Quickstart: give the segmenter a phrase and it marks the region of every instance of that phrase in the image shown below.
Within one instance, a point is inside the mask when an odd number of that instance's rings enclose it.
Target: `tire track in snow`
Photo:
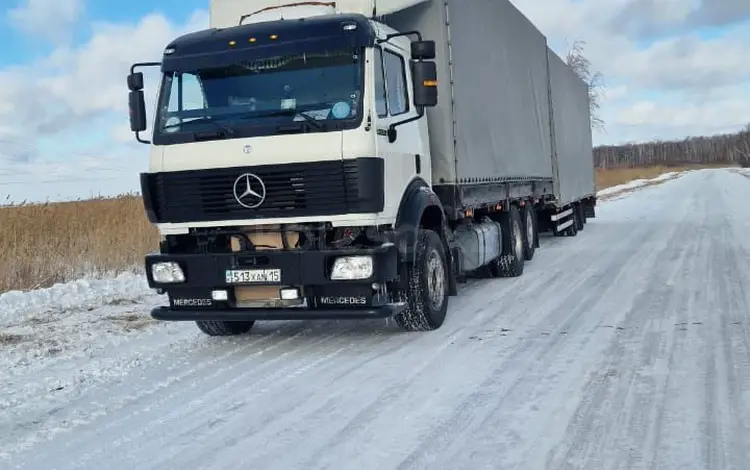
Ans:
[[[637,266],[642,273],[659,272],[658,266],[669,266],[669,270],[662,270],[659,277],[651,280],[647,288],[635,297],[624,318],[622,333],[612,337],[612,344],[603,355],[605,359],[597,368],[582,393],[582,401],[575,413],[562,443],[548,455],[547,466],[551,468],[571,469],[584,468],[636,467],[642,451],[647,445],[647,429],[652,421],[652,410],[655,406],[654,395],[658,395],[658,385],[648,373],[668,345],[661,330],[674,328],[663,312],[675,310],[674,302],[685,300],[673,295],[668,288],[685,279],[675,280],[679,273],[692,271],[685,263],[693,262],[701,244],[700,234],[693,233],[684,240],[694,242],[687,245],[681,243],[684,236],[678,226],[670,228],[667,221],[654,221],[663,227],[662,232],[651,237],[665,240],[656,263],[651,266]],[[680,206],[679,219],[690,212],[688,205]],[[655,249],[650,245],[642,243],[645,249]],[[652,224],[643,219],[644,224]]]
[[[345,428],[332,438],[328,435],[326,438],[332,446],[338,442],[367,442],[368,435],[353,437],[354,432],[363,432],[365,425],[361,423],[368,423],[368,425],[376,418],[376,414],[387,411],[389,406],[395,406],[390,403],[396,398],[401,398],[395,393],[389,393],[387,389],[375,402],[368,406],[366,410],[371,412],[364,415],[355,415],[348,420],[349,423],[360,423],[358,426],[357,424],[352,428]],[[390,391],[402,389],[406,391],[410,389],[414,381],[420,377],[409,374],[410,379],[406,382],[398,382]],[[300,463],[298,468],[312,468],[316,467],[325,468],[325,464],[318,462],[313,457],[313,459]],[[321,450],[318,453],[322,455],[335,451],[336,447],[321,446]],[[493,311],[486,308],[486,304],[494,304],[499,302],[498,299],[489,299],[489,303],[485,298],[485,313]],[[552,310],[558,309],[561,307],[559,303],[561,299],[552,302],[550,306]],[[558,330],[570,329],[570,325],[563,321]],[[456,310],[456,314],[462,315],[466,308],[462,306]],[[286,460],[282,462],[275,462],[281,466],[289,466],[290,463]],[[468,336],[472,330],[464,325],[464,330],[468,330],[462,336]],[[478,324],[484,323],[487,319],[483,317],[476,320]],[[583,277],[574,281],[579,284],[587,278]],[[533,334],[533,338],[537,338],[540,332],[537,329]],[[305,419],[300,419],[302,425],[306,424],[307,420],[305,416]],[[555,338],[563,335],[557,335],[551,334],[550,337]],[[343,457],[333,452],[337,459]],[[383,364],[386,370],[391,364]],[[436,356],[432,361],[437,361],[440,356]],[[519,316],[524,316],[524,312],[518,312]],[[494,318],[498,317],[499,312],[495,312]],[[516,327],[515,330],[516,331],[525,329]],[[300,436],[304,434],[304,429],[300,431]],[[268,453],[273,455],[273,450],[269,450]],[[459,343],[460,338],[456,338],[456,343]],[[555,317],[559,314],[555,313],[551,317]],[[504,300],[511,301],[511,298],[499,300]],[[572,284],[569,290],[573,290]],[[530,339],[530,343],[534,341],[534,339]],[[350,452],[356,452],[355,448]],[[401,404],[403,400],[396,403]],[[507,295],[512,296],[512,292]],[[576,299],[572,302],[578,302]],[[293,436],[288,439],[294,439]],[[538,322],[537,318],[534,322]],[[427,373],[431,372],[429,369]],[[328,462],[332,464],[335,462]],[[258,464],[262,467],[264,465]],[[634,234],[636,237],[638,234]],[[501,282],[500,280],[495,282]],[[377,412],[372,410],[378,410]],[[324,452],[322,449],[326,449]],[[444,356],[442,359],[445,360]],[[312,432],[311,428],[309,431]]]
[[[242,354],[256,346],[267,343],[272,344],[255,352],[245,360],[252,358],[282,347],[287,343],[304,334],[307,330],[303,329],[275,343],[270,342],[280,336],[281,330],[275,331],[270,335],[245,344],[235,342],[236,346],[214,358],[203,361],[194,366],[184,369],[178,375],[170,375],[144,390],[135,389],[135,393],[129,392],[118,402],[112,403],[108,402],[96,410],[87,410],[68,418],[62,417],[45,422],[47,430],[38,430],[37,434],[25,440],[17,441],[12,445],[16,447],[25,448],[41,440],[49,440],[57,434],[63,432],[68,432],[75,428],[105,417],[111,416],[113,412],[120,411],[164,390],[168,389],[178,383],[186,380],[202,371],[231,358]],[[121,426],[124,421],[130,419],[151,408],[160,406],[174,399],[179,393],[184,393],[184,389],[179,389],[150,403],[148,407],[110,421],[96,430],[98,433]],[[90,436],[84,435],[68,439],[64,446],[64,450],[69,451],[76,445],[90,445]],[[226,369],[226,366],[211,374],[214,378]],[[73,409],[73,414],[78,411]],[[196,382],[191,383],[194,387]],[[43,455],[36,458],[41,459]]]
[[[561,300],[546,318],[533,320],[544,325],[552,323],[560,325],[550,333],[547,340],[541,340],[537,334],[526,337],[519,347],[506,356],[502,357],[500,366],[492,370],[488,378],[476,387],[477,392],[465,398],[456,412],[433,433],[424,440],[425,444],[416,449],[403,463],[400,468],[430,468],[435,465],[448,464],[448,468],[475,468],[471,458],[463,452],[468,444],[467,440],[481,429],[498,429],[496,438],[505,437],[502,447],[512,447],[522,439],[521,435],[507,429],[506,414],[512,414],[519,409],[515,401],[534,396],[537,400],[548,392],[547,386],[550,378],[554,384],[561,379],[558,372],[562,367],[553,367],[556,362],[565,362],[565,358],[574,357],[588,346],[591,338],[601,343],[602,339],[593,338],[601,320],[597,318],[584,318],[606,300],[609,295],[620,288],[619,279],[626,280],[644,266],[657,263],[649,252],[642,253],[641,264],[620,269],[614,280],[601,276],[620,264],[625,256],[616,250],[612,250],[611,255],[605,258],[599,258],[592,274],[581,273],[581,279],[587,281],[595,279],[593,283],[567,286],[568,297]],[[497,442],[486,442],[473,447],[473,452],[496,452],[498,446]],[[503,466],[523,468],[529,461],[525,458],[520,461],[504,461]],[[641,238],[647,229],[633,231],[623,245]],[[541,384],[543,390],[535,395],[531,394]],[[629,255],[641,255],[640,249]],[[574,342],[576,337],[583,337],[579,343]],[[552,377],[544,377],[551,373]]]
[[[179,418],[190,416],[211,398],[222,392],[230,391],[232,385],[248,375],[258,371],[252,368],[245,369],[237,375],[229,373],[241,366],[245,366],[257,357],[303,336],[309,329],[305,329],[262,351],[256,352],[231,365],[219,367],[216,371],[193,382],[186,388],[181,388],[167,395],[160,397],[137,413],[124,417],[122,421],[127,422],[142,414],[151,415],[166,405],[180,404],[164,416],[148,419],[147,424],[136,425],[132,431],[105,443],[97,449],[86,453],[78,460],[69,463],[63,468],[68,469],[81,468],[93,458],[111,452],[121,455],[118,451],[128,447],[133,441],[151,435],[158,435],[158,429],[172,429],[169,424]],[[295,376],[301,370],[308,366],[284,365],[260,378],[254,384],[263,384],[278,378],[287,381]],[[292,347],[275,357],[263,362],[259,368],[269,368],[289,357],[306,351]],[[346,330],[334,334],[324,335],[307,346],[314,346],[326,343],[344,335]],[[324,362],[340,353],[345,348],[341,348],[315,361]],[[194,397],[185,402],[178,399],[178,395],[184,395],[189,391],[193,391]],[[223,375],[229,375],[235,377],[229,381],[216,380]],[[118,426],[107,425],[105,429],[99,429],[98,434]],[[208,385],[207,390],[194,390],[200,385]]]

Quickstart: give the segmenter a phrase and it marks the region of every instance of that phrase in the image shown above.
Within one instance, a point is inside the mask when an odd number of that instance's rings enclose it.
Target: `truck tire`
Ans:
[[[449,278],[448,266],[443,244],[438,234],[431,230],[420,229],[418,233],[415,262],[407,265],[407,280],[408,284],[404,290],[398,293],[399,300],[407,303],[406,310],[394,316],[394,320],[402,328],[408,331],[428,331],[435,330],[441,327],[446,317],[449,296],[448,288]]]
[[[524,234],[523,238],[524,246],[524,258],[528,261],[532,260],[534,256],[538,241],[538,229],[537,214],[532,204],[526,204],[522,211]]]
[[[572,237],[577,236],[578,232],[578,214],[574,207],[572,216],[571,214],[572,220],[571,218],[572,224],[567,227],[564,231],[565,236]]]
[[[235,322],[219,321],[196,321],[196,324],[202,332],[210,336],[231,336],[244,334],[249,332],[254,325],[255,321],[239,321]]]
[[[582,203],[576,203],[574,211],[576,215],[577,232],[584,230],[585,221],[586,221],[585,217],[584,210]]]
[[[502,231],[503,247],[503,253],[496,261],[500,277],[517,277],[523,274],[525,261],[524,246],[523,223],[518,208],[512,205],[509,210],[501,215],[500,222]]]

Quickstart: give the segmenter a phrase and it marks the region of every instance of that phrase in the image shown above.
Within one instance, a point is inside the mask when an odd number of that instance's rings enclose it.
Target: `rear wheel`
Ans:
[[[576,203],[574,212],[576,213],[577,218],[576,222],[577,226],[577,230],[580,231],[584,230],[585,223],[586,221],[583,204],[581,203]]]
[[[524,270],[525,251],[524,242],[524,225],[521,218],[520,212],[516,206],[511,206],[508,212],[502,214],[500,220],[502,235],[502,254],[499,258],[492,262],[494,265],[491,269],[501,277],[517,277],[522,275]]]
[[[442,241],[436,232],[430,230],[420,229],[416,246],[415,262],[408,265],[406,269],[407,274],[407,285],[405,289],[398,292],[396,296],[399,300],[407,303],[406,310],[393,318],[399,326],[408,331],[426,331],[438,329],[443,323],[446,316],[448,304],[448,269],[446,256]]]
[[[570,221],[572,222],[565,230],[565,235],[571,237],[577,236],[578,232],[578,213],[574,206],[572,213]]]
[[[523,246],[525,260],[532,260],[534,256],[536,247],[538,240],[538,225],[536,212],[532,204],[526,204],[522,211],[524,223],[524,235],[523,240],[524,248]]]
[[[218,321],[196,321],[196,324],[202,332],[210,336],[231,336],[244,334],[249,332],[254,325],[255,321],[250,321],[244,322],[240,321],[236,322]]]

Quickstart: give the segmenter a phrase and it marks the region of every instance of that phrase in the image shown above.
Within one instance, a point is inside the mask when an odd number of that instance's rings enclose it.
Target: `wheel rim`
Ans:
[[[523,233],[520,226],[520,223],[517,219],[514,223],[515,241],[514,247],[515,251],[515,256],[521,258],[523,251]]]
[[[534,227],[532,214],[532,210],[527,210],[526,221],[526,232],[527,240],[529,247],[533,247],[535,239]]]
[[[445,270],[442,262],[436,250],[432,250],[430,254],[427,265],[427,280],[428,294],[431,302],[436,309],[441,308],[444,300],[445,282]]]

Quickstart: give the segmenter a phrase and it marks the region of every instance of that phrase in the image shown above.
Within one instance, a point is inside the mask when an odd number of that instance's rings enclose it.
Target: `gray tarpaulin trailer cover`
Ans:
[[[588,85],[575,74],[567,64],[552,51],[548,49],[553,123],[553,159],[555,175],[554,188],[556,198],[562,206],[583,197],[595,194],[596,183],[593,156],[592,139],[588,93]]]
[[[433,0],[382,18],[385,23],[401,31],[419,30],[425,38],[436,41],[440,105],[428,110],[433,183],[439,185],[451,184],[466,185],[523,179],[553,179],[558,204],[564,204],[595,193],[587,85],[547,46],[546,37],[516,8],[507,0]]]

